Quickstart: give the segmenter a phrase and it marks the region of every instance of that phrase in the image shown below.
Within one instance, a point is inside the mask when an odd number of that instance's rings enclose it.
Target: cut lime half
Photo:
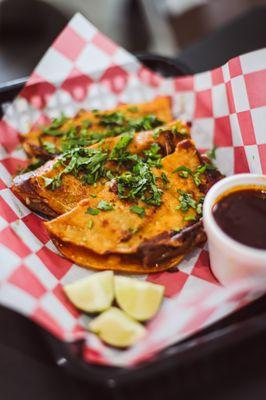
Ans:
[[[139,339],[145,335],[146,331],[144,327],[141,324],[134,320],[125,313],[119,309],[115,307],[111,307],[110,309],[104,312],[89,323],[89,330],[99,336],[101,340],[110,345],[119,348],[125,348],[131,346],[136,343]]]
[[[115,276],[114,280],[115,286],[115,297],[118,304],[120,308],[124,310],[127,314],[139,321],[144,321],[149,319],[153,317],[157,312],[159,308],[163,298],[164,290],[164,286],[159,285],[148,282],[122,276]]]
[[[92,313],[104,311],[110,307],[114,298],[114,285],[113,281],[114,279],[112,271],[105,271],[94,274],[70,284],[66,285],[63,289],[67,296],[74,305],[81,310]]]

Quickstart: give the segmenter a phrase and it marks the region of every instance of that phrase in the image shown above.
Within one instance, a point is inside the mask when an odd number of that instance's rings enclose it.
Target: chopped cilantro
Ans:
[[[196,209],[196,202],[191,194],[187,193],[182,190],[178,190],[178,192],[180,195],[178,199],[180,204],[176,207],[177,210],[181,209],[182,212],[187,212],[189,209],[190,208]]]
[[[90,120],[86,119],[84,121],[83,119],[81,126],[83,127],[81,128],[87,129],[92,126],[92,124]]]
[[[108,180],[110,180],[114,179],[114,175],[112,171],[111,170],[107,170],[109,171],[106,171],[106,175],[105,175]]]
[[[50,154],[57,154],[58,152],[58,150],[54,144],[50,142],[45,141],[44,143],[43,141],[43,146],[44,150],[48,152]]]
[[[163,124],[163,122],[154,115],[152,114],[150,114],[134,120],[133,119],[129,119],[128,122],[130,127],[138,131],[145,130],[150,130],[159,126]]]
[[[164,172],[162,172],[161,177],[162,180],[164,185],[168,185],[166,184],[170,181],[169,180]]]
[[[98,204],[97,208],[100,210],[105,211],[110,211],[114,209],[114,208],[111,203],[106,202],[105,200],[101,200]]]
[[[99,114],[98,116],[100,120],[99,123],[99,125],[111,127],[116,126],[122,126],[124,125],[126,120],[124,115],[120,112],[112,112],[114,113],[104,114]]]
[[[188,135],[187,134],[187,130],[184,128],[178,129],[177,126],[173,126],[171,130],[172,133],[178,135],[178,134],[184,136]]]
[[[126,171],[116,178],[118,186],[118,196],[122,199],[127,199],[133,201],[140,199],[149,204],[159,206],[161,203],[161,197],[163,192],[157,186],[155,180],[155,176],[148,165],[141,160],[139,160],[133,167],[130,171]]]
[[[153,137],[154,139],[158,139],[159,137],[160,132],[161,132],[160,128],[158,129],[159,128],[155,129],[153,133]]]
[[[202,215],[202,211],[203,207],[204,197],[201,197],[197,204],[196,209],[197,214]]]
[[[174,173],[179,172],[178,176],[179,175],[182,178],[187,178],[190,176],[191,176],[196,186],[198,186],[201,184],[201,180],[200,176],[205,173],[206,170],[215,169],[215,168],[216,167],[211,164],[204,164],[199,166],[193,171],[187,167],[182,165],[182,166],[177,167],[173,172]]]
[[[53,178],[48,178],[44,176],[42,176],[42,177],[44,181],[44,187],[46,187],[52,184],[53,180]]]
[[[173,172],[173,173],[180,172],[178,175],[182,178],[188,178],[189,175],[192,175],[192,171],[187,167],[182,165],[182,166],[177,167]]]
[[[62,112],[61,115],[59,118],[54,118],[51,123],[50,125],[43,129],[43,134],[54,136],[62,136],[63,134],[63,132],[57,129],[60,128],[61,128],[63,124],[67,121],[67,118]]]
[[[87,148],[77,148],[65,153],[58,159],[57,164],[54,164],[54,168],[60,165],[64,166],[64,169],[54,178],[48,182],[46,186],[50,186],[53,191],[56,188],[61,186],[62,180],[62,176],[70,173],[78,177],[80,176],[79,174],[81,173],[81,178],[84,183],[90,184],[94,184],[100,178],[105,176],[105,168],[104,164],[107,159],[108,153],[99,150]]]
[[[88,228],[91,230],[94,224],[93,220],[89,220],[88,223]]]
[[[145,208],[137,206],[138,205],[134,205],[130,207],[130,211],[138,215],[142,218],[145,216]]]
[[[89,215],[95,216],[99,214],[100,212],[100,210],[99,209],[95,209],[90,207],[88,209],[87,207],[86,214],[91,214]]]
[[[159,154],[160,148],[160,146],[156,143],[152,143],[150,149],[142,151],[145,157],[144,160],[148,165],[160,168],[162,167],[161,162],[161,155]]]
[[[110,156],[110,160],[115,160],[119,161],[119,160],[124,158],[124,154],[127,147],[132,140],[134,135],[134,131],[129,132],[131,133],[126,133],[122,134],[119,140],[111,152]]]
[[[194,221],[198,218],[194,215],[188,215],[190,216],[185,216],[184,219],[184,221]]]
[[[95,194],[90,194],[90,197],[95,198],[97,198],[97,195]]]
[[[195,185],[198,186],[201,184],[201,180],[200,175],[204,174],[206,170],[212,170],[217,168],[214,165],[207,163],[197,167],[197,168],[192,175]]]
[[[207,152],[206,154],[208,157],[209,158],[212,160],[215,160],[216,158],[216,153],[217,147],[215,144],[212,149]]]

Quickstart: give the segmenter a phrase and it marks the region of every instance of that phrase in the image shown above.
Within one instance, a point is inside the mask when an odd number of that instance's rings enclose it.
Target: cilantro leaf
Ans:
[[[45,141],[44,143],[43,141],[43,146],[44,150],[45,150],[50,154],[57,154],[58,152],[58,150],[54,144],[50,142]]]
[[[134,120],[133,119],[129,119],[128,122],[130,127],[138,131],[145,130],[150,130],[159,126],[163,124],[163,122],[154,115],[153,114],[149,114]]]
[[[144,157],[145,155],[144,160],[148,165],[160,168],[162,167],[161,162],[161,156],[159,152],[160,151],[160,147],[157,143],[153,143],[149,149],[143,151]]]
[[[61,113],[61,116],[58,118],[54,118],[51,123],[50,125],[43,129],[43,134],[54,136],[62,136],[63,134],[63,132],[57,129],[60,128],[61,128],[63,124],[67,121],[68,118],[63,114],[65,113]]]
[[[215,160],[216,158],[216,153],[217,147],[215,144],[212,149],[207,152],[206,153],[206,154],[208,157],[209,158],[212,160]]]
[[[118,196],[122,199],[127,199],[131,201],[136,201],[136,199],[140,199],[148,204],[159,206],[161,203],[162,190],[158,188],[156,184],[156,180],[155,176],[151,170],[149,165],[139,159],[130,171],[125,172],[116,178],[118,189]]]
[[[186,212],[191,208],[196,209],[196,202],[191,194],[187,193],[182,190],[178,190],[178,192],[180,195],[178,199],[180,204],[176,208],[178,211],[180,208],[182,212]]]
[[[145,208],[137,206],[138,205],[134,205],[130,207],[130,211],[138,215],[142,218],[145,216]]]
[[[188,178],[188,176],[192,175],[192,171],[187,167],[183,165],[178,167],[173,171],[173,173],[180,172],[178,175],[183,178]]]
[[[126,133],[122,134],[119,140],[112,150],[109,159],[112,160],[116,160],[123,159],[124,153],[127,147],[132,140],[134,135],[134,131],[129,132],[131,133]]]
[[[81,128],[87,129],[92,126],[92,124],[90,120],[88,119],[84,119],[86,120],[83,120],[81,126],[83,127]]]
[[[112,204],[105,201],[106,200],[101,200],[98,204],[97,208],[100,210],[105,211],[110,211],[114,209],[113,205]]]
[[[100,212],[100,210],[99,209],[95,209],[90,207],[88,209],[87,207],[86,214],[91,214],[89,215],[95,216],[99,214]]]
[[[186,216],[182,219],[184,219],[184,221],[194,221],[198,218],[194,215],[188,215],[190,216]]]
[[[48,178],[44,176],[42,176],[42,177],[44,181],[44,187],[47,187],[51,185],[53,181],[53,178]]]
[[[162,180],[164,185],[168,185],[166,184],[169,183],[169,180],[164,172],[162,172],[161,177]]]
[[[121,126],[125,124],[125,116],[120,112],[112,112],[114,113],[104,114],[100,114],[98,115],[100,119],[99,124],[99,125],[111,127],[114,126]]]

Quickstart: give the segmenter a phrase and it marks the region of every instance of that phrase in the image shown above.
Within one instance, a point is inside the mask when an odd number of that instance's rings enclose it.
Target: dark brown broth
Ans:
[[[215,220],[222,230],[229,236],[235,240],[245,245],[256,248],[266,250],[266,188],[247,188],[229,192],[220,198],[213,208],[213,213]]]

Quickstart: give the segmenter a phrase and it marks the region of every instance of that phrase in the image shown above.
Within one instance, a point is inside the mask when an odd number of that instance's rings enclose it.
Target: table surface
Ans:
[[[10,318],[11,311],[0,308],[0,314],[1,326],[5,328],[0,333],[0,371],[1,399],[10,400],[24,399],[53,400],[63,400],[94,398],[118,399],[130,398],[130,395],[107,393],[99,387],[89,386],[85,381],[67,375],[65,371],[56,365],[48,347],[40,333],[39,328],[21,316]],[[226,365],[219,357],[225,357],[225,354],[217,354],[213,362],[214,370],[212,375],[204,374],[204,366],[205,360],[197,360],[189,372],[193,381],[193,385],[182,384],[182,375],[177,382],[177,387],[165,393],[165,399],[180,398],[193,398],[237,400],[253,399],[263,399],[266,395],[266,384],[265,380],[266,364],[266,348],[265,343],[266,335],[256,338],[262,343],[261,348],[241,360],[241,365],[238,360],[231,357],[230,365],[219,369],[219,365]],[[215,67],[224,63],[233,56],[265,46],[266,42],[266,8],[258,8],[227,26],[180,54],[178,58],[185,63],[194,71],[201,71]],[[242,354],[248,353],[251,343],[246,342],[241,344]],[[228,354],[238,350],[228,348]],[[254,368],[257,364],[260,368]],[[157,395],[151,398],[156,399]]]

